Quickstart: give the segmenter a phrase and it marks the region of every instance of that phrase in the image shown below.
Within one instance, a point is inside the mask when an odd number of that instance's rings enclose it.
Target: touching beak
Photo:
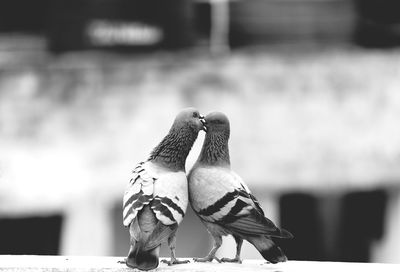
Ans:
[[[206,121],[204,116],[203,115],[199,115],[201,116],[199,117],[201,122],[203,126],[203,128],[202,126],[203,131],[207,132]]]

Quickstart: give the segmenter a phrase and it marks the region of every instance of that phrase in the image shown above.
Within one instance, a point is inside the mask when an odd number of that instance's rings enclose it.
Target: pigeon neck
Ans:
[[[148,160],[157,163],[170,169],[176,171],[185,171],[185,165],[186,159],[191,148],[197,137],[197,133],[195,133],[192,129],[188,127],[189,128],[182,128],[176,129],[172,128],[169,132],[159,144],[154,149],[151,153]]]
[[[228,143],[229,137],[229,133],[207,133],[204,142],[201,152],[199,161],[204,164],[212,165],[215,166],[230,167],[230,160]]]

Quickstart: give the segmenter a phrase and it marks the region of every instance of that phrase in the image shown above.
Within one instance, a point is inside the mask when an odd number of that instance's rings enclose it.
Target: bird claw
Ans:
[[[126,264],[127,263],[126,258],[123,260],[121,260],[116,263],[122,264]]]
[[[207,256],[203,258],[194,258],[192,259],[196,262],[213,262],[211,261],[215,260],[219,263],[221,263],[221,260],[218,258],[214,256],[212,257]]]
[[[170,261],[166,260],[161,260],[162,263],[166,263],[169,267],[170,266],[177,264],[183,264],[190,263],[190,261],[188,260],[181,260],[174,258],[176,259],[171,259]]]
[[[236,257],[237,258],[223,258],[222,257],[221,262],[226,262],[235,263],[242,264],[242,260],[241,259]]]

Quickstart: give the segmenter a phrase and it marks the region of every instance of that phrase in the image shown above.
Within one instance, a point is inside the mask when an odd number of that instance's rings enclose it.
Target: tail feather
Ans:
[[[259,236],[255,237],[248,237],[247,240],[252,244],[253,244],[263,257],[266,260],[272,263],[284,262],[287,261],[287,258],[281,249],[270,239],[264,236]]]
[[[133,247],[132,251],[129,253],[126,262],[127,266],[141,270],[145,270],[145,271],[154,269],[158,267],[159,263],[159,256],[160,246],[157,247],[146,251],[139,247]]]
[[[136,268],[142,270],[149,270],[157,268],[159,264],[159,257],[160,245],[157,246],[150,249],[146,249],[146,242],[151,234],[155,228],[157,224],[157,220],[154,214],[150,209],[149,206],[145,206],[140,212],[134,222],[132,222],[130,226],[131,246],[126,262],[127,266],[132,268]]]

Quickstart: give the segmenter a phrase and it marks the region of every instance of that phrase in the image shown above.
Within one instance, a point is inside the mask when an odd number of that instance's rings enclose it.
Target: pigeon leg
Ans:
[[[235,238],[236,246],[236,254],[235,258],[222,258],[221,261],[224,262],[241,263],[242,263],[242,261],[240,257],[241,249],[243,243],[243,239],[239,237],[233,237]]]
[[[203,258],[194,258],[194,261],[197,262],[212,262],[214,259],[220,263],[222,261],[216,257],[215,254],[222,244],[222,238],[220,235],[216,235],[212,234],[214,240],[214,244],[213,247],[207,256]]]
[[[164,260],[163,260],[160,262],[167,263],[169,266],[177,264],[183,264],[191,262],[188,260],[181,260],[177,259],[175,254],[176,242],[176,236],[174,232],[168,239],[168,245],[171,251],[171,257],[170,261]]]

